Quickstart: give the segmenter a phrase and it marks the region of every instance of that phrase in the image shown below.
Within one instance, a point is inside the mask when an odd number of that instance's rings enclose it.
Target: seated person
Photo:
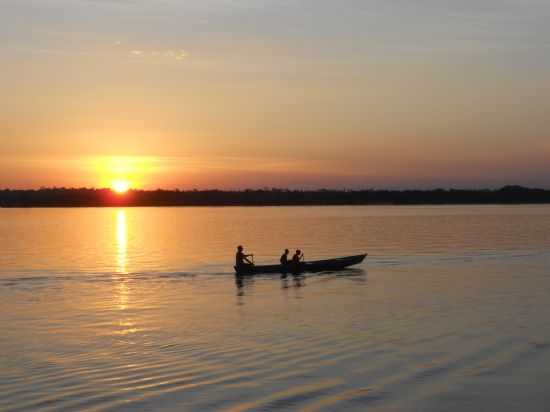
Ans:
[[[296,251],[292,258],[292,262],[297,264],[298,263],[302,261],[304,257],[303,252],[302,254],[301,250],[296,250]]]
[[[280,258],[280,261],[281,265],[286,266],[288,265],[288,260],[289,250],[287,249],[286,248],[283,254]]]
[[[236,267],[251,266],[253,266],[253,262],[248,259],[248,257],[252,257],[253,255],[252,254],[248,254],[248,255],[243,252],[243,246],[238,246],[236,256]]]
[[[298,273],[300,270],[300,264],[304,257],[304,256],[301,251],[302,250],[296,250],[296,251],[292,258],[292,269],[294,273]]]

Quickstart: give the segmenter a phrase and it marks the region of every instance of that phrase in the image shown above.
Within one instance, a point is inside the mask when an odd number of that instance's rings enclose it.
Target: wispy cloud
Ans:
[[[175,61],[179,62],[184,60],[189,57],[188,52],[182,49],[156,49],[134,48],[119,39],[111,43],[113,49],[110,50],[103,47],[86,50],[76,48],[64,47],[59,47],[32,49],[27,49],[32,53],[48,56],[63,58],[78,56],[88,56],[92,55],[99,56],[106,56],[113,53],[135,59],[166,61]]]
[[[139,3],[138,1],[134,0],[81,0],[81,1],[89,3],[109,4],[115,5],[126,4],[130,4],[130,5]]]
[[[80,56],[87,56],[91,54],[91,52],[83,50],[76,50],[62,49],[44,48],[46,49],[30,50],[31,53],[35,53],[40,55],[53,56],[61,57]]]
[[[153,49],[135,48],[131,49],[132,45],[126,45],[124,41],[120,40],[116,40],[113,44],[114,47],[120,50],[124,50],[130,57],[137,58],[161,59],[181,61],[185,59],[189,56],[188,52],[182,49]]]
[[[131,57],[148,58],[161,59],[181,61],[188,57],[188,53],[181,49],[152,50],[133,49],[128,52]]]

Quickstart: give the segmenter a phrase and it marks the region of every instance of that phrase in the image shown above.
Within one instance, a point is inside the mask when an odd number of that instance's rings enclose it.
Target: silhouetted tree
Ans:
[[[0,207],[43,207],[148,206],[233,206],[237,205],[254,206],[283,205],[358,205],[381,204],[505,204],[550,203],[550,190],[534,189],[510,185],[494,190],[485,189],[479,190],[449,189],[421,190],[377,190],[373,189],[357,190],[335,190],[331,189],[309,190],[293,190],[277,188],[267,189],[248,189],[241,191],[201,190],[165,190],[159,189],[152,191],[132,190],[122,195],[115,193],[109,189],[77,188],[42,188],[38,190],[0,190]]]

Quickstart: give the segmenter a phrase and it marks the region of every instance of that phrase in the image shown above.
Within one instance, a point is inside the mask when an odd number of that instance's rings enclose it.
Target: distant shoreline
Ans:
[[[8,189],[0,190],[0,207],[5,208],[89,207],[146,207],[167,206],[171,207],[184,206],[322,206],[383,205],[479,205],[550,204],[550,190],[512,186],[506,186],[499,189],[482,189],[478,190],[458,189],[412,190],[383,190],[377,189],[355,190],[335,190],[327,189],[313,190],[253,189],[238,191],[206,190],[131,190],[123,194],[118,194],[109,189],[71,188],[47,188],[35,190],[16,190]]]

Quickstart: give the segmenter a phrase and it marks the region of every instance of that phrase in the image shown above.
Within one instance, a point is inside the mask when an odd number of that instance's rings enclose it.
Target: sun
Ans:
[[[111,189],[115,192],[121,194],[126,193],[130,188],[130,184],[128,181],[122,180],[116,180],[111,183]]]

